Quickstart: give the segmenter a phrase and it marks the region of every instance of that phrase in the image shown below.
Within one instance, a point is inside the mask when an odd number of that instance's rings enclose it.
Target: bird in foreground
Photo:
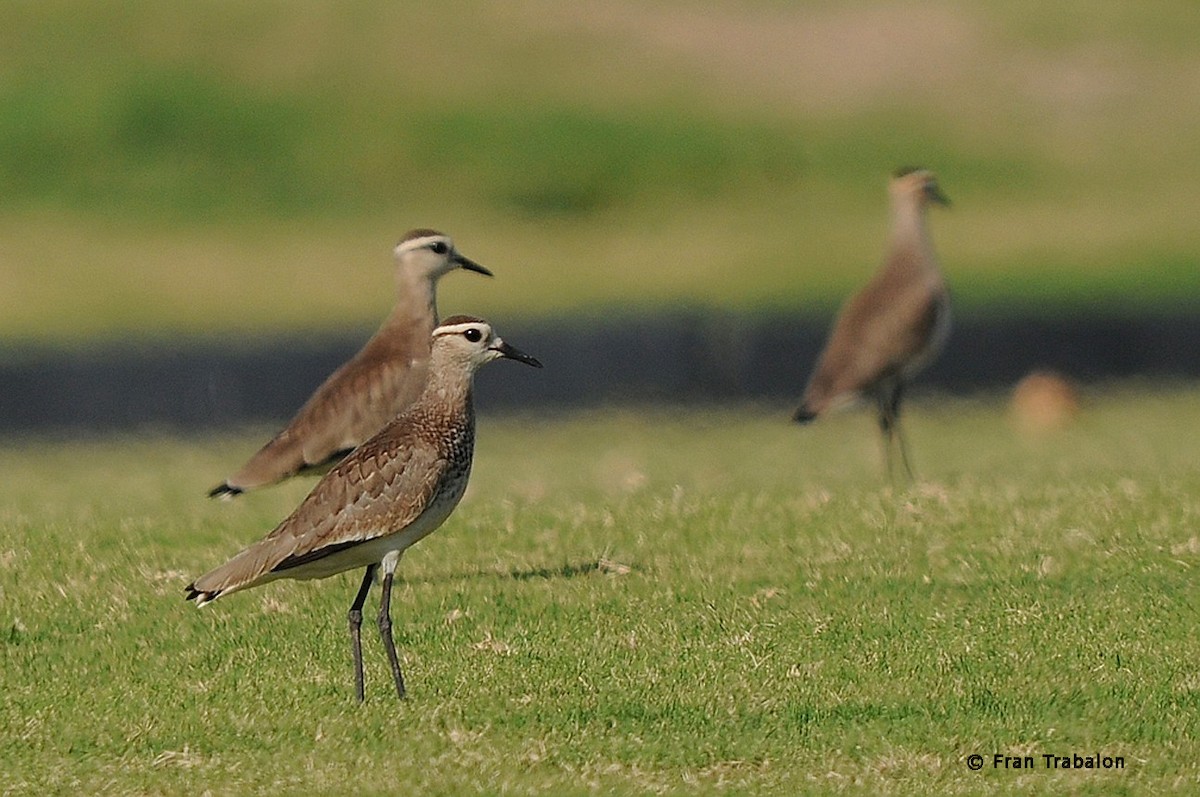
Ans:
[[[894,442],[898,440],[901,459],[910,480],[913,476],[904,438],[899,428],[900,405],[905,387],[940,351],[949,332],[950,308],[948,291],[926,226],[926,208],[932,203],[949,206],[949,200],[941,191],[933,173],[924,169],[901,169],[890,182],[891,226],[884,263],[869,283],[842,306],[793,419],[804,424],[832,409],[864,399],[875,402],[884,442],[884,450],[889,476],[893,477]]]
[[[409,231],[394,249],[397,303],[383,324],[354,357],[330,374],[285,427],[224,482],[208,492],[211,497],[232,498],[248,490],[266,486],[304,472],[321,472],[370,437],[420,395],[428,371],[430,336],[437,323],[436,286],[441,276],[460,268],[492,277],[491,271],[457,252],[450,237],[428,228]]]
[[[187,598],[202,606],[226,595],[283,578],[307,579],[322,578],[353,569],[366,568],[349,615],[357,700],[364,699],[360,630],[363,604],[378,572],[382,571],[382,589],[378,625],[399,697],[404,698],[405,687],[391,631],[390,600],[394,573],[403,551],[437,529],[453,511],[465,491],[472,463],[475,429],[472,390],[474,372],[483,364],[503,357],[541,368],[541,362],[504,342],[486,321],[461,314],[445,320],[432,334],[429,378],[418,400],[335,466],[319,482],[297,509],[264,538],[187,586]]]

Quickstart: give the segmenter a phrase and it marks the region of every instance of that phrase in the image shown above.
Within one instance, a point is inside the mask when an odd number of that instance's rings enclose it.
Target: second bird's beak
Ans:
[[[943,206],[948,207],[952,204],[949,198],[944,194],[936,183],[927,184],[925,191],[927,196],[931,201]]]
[[[461,268],[488,276],[494,276],[490,270],[462,255],[456,253],[453,259]]]
[[[543,368],[542,364],[535,358],[523,352],[508,344],[501,339],[497,339],[491,349],[498,352],[502,357],[515,360],[537,368]]]

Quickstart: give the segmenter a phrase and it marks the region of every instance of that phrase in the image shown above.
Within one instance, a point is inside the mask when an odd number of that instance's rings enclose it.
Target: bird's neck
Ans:
[[[905,199],[894,203],[891,212],[890,244],[889,249],[895,253],[908,251],[922,256],[915,261],[926,263],[936,268],[932,242],[927,226],[925,209],[919,201]]]
[[[426,319],[431,332],[437,321],[436,298],[436,286],[437,280],[424,274],[417,274],[404,269],[398,269],[395,276],[397,296],[393,314],[397,319],[416,320]]]
[[[924,209],[919,202],[905,199],[894,203],[891,213],[891,226],[890,235],[893,242],[929,246],[930,240],[926,223]]]
[[[430,406],[441,406],[449,410],[458,407],[466,407],[469,414],[472,410],[473,380],[473,369],[466,364],[453,360],[436,349],[432,353],[427,381],[420,402]]]
[[[404,414],[418,428],[422,429],[428,441],[448,459],[453,460],[464,455],[469,463],[473,446],[475,419],[472,392],[472,380],[468,370],[465,376],[462,369],[430,368],[430,376],[420,397]]]

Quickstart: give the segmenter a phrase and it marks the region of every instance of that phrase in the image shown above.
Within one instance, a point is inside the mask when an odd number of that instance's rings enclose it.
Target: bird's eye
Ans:
[[[430,244],[429,248],[435,253],[441,255],[446,254],[449,250],[449,248],[445,242],[439,241]]]
[[[468,341],[473,343],[478,342],[482,339],[482,332],[476,328],[471,328],[464,331],[463,335]]]

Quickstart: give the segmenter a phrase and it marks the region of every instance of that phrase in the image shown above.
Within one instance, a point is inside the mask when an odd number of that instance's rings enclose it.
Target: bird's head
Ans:
[[[944,206],[950,206],[950,200],[941,190],[933,172],[922,168],[907,167],[898,170],[894,173],[890,186],[890,191],[894,200],[908,199],[917,201],[921,205],[932,203]]]
[[[492,277],[491,271],[466,257],[457,251],[451,238],[445,234],[429,229],[416,229],[407,233],[394,249],[394,257],[398,268],[417,276],[422,276],[435,280],[447,273],[460,268]]]
[[[496,335],[490,324],[479,318],[463,315],[456,315],[445,320],[434,330],[432,338],[433,355],[435,359],[445,358],[465,366],[473,370],[490,361],[501,358],[512,359],[541,369],[542,365],[538,360],[508,344]]]

